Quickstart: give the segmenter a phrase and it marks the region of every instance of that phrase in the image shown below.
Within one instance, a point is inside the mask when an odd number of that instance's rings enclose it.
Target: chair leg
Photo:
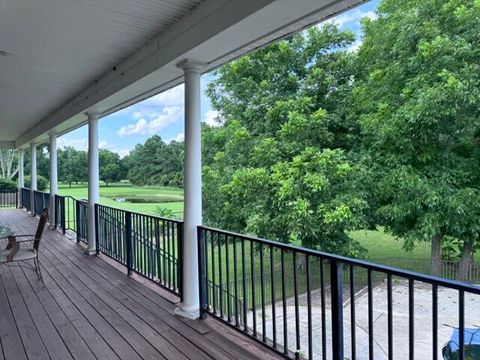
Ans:
[[[40,262],[38,258],[36,258],[34,259],[36,274],[37,272],[38,280],[41,281],[43,284],[43,276],[41,272],[41,266]]]

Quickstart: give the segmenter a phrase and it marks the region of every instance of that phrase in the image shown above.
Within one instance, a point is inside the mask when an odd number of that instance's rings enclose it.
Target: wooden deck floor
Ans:
[[[0,359],[56,359],[60,360],[77,359],[123,359],[128,360],[151,359],[277,359],[281,358],[259,344],[212,319],[192,321],[181,319],[172,314],[176,304],[155,287],[147,286],[131,278],[99,257],[84,255],[84,248],[55,230],[46,230],[42,241],[40,255],[45,286],[38,281],[34,272],[26,266],[0,265]],[[11,227],[17,234],[34,233],[38,220],[29,216],[22,210],[0,210],[0,224]]]

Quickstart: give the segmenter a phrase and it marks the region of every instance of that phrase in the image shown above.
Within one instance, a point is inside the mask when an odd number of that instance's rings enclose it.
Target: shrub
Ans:
[[[13,192],[17,190],[17,186],[15,182],[13,180],[5,178],[0,178],[0,192]]]
[[[46,190],[48,185],[48,180],[44,177],[40,175],[38,175],[37,178],[37,190],[42,191]],[[31,180],[30,176],[26,176],[25,179],[25,187],[26,187],[30,188]]]
[[[157,215],[161,217],[163,217],[171,219],[178,219],[178,217],[173,210],[165,207],[157,206],[155,210],[153,212]]]

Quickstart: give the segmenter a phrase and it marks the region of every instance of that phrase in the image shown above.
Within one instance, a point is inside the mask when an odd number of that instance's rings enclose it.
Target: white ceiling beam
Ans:
[[[55,128],[60,135],[84,124],[86,120],[84,112],[95,106],[104,116],[169,88],[183,81],[182,73],[176,68],[175,63],[185,58],[191,57],[207,63],[207,71],[280,37],[284,36],[364,2],[363,0],[207,0],[169,29],[142,46],[132,54],[50,115],[44,118],[15,141],[16,147],[21,147],[33,140],[40,141],[46,140],[48,130]]]
[[[141,47],[134,53],[72,99],[55,112],[41,121],[35,126],[16,140],[16,147],[21,146],[58,125],[65,120],[85,111],[100,101],[174,60],[211,37],[272,2],[275,0],[251,0],[247,1],[227,0],[209,0],[196,8],[190,15],[183,18],[169,29]]]

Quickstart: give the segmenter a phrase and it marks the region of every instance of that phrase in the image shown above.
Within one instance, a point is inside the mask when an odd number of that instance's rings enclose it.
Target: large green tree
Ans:
[[[440,244],[443,239],[454,238],[460,240],[462,248],[461,277],[465,278],[472,260],[472,252],[478,241],[480,226],[480,50],[480,2],[476,0],[385,0],[379,5],[377,21],[364,21],[364,40],[359,52],[359,68],[361,72],[354,94],[356,104],[352,111],[354,117],[360,116],[364,138],[364,145],[376,196],[379,201],[379,221],[392,233],[405,239],[407,248],[412,247],[417,240],[432,241],[433,272],[440,274]]]
[[[99,163],[100,179],[105,182],[106,186],[110,183],[118,182],[126,178],[126,169],[124,168],[124,164],[121,160],[119,155],[112,151],[105,149],[100,149],[99,154]]]
[[[205,219],[208,223],[235,231],[244,231],[261,236],[342,254],[359,255],[361,249],[348,235],[349,230],[364,227],[366,223],[365,212],[367,205],[357,185],[359,169],[351,156],[351,151],[359,145],[358,126],[347,114],[355,68],[355,56],[347,51],[355,39],[353,33],[341,31],[333,25],[326,25],[319,29],[314,28],[281,41],[240,59],[219,69],[208,89],[208,94],[215,109],[219,111],[222,126],[212,128],[204,125],[204,207]]]
[[[124,161],[128,168],[128,178],[132,184],[141,186],[148,185],[183,186],[183,158],[184,148],[183,143],[173,141],[167,144],[157,134],[146,140],[144,144],[137,144]]]
[[[67,146],[67,147],[59,149],[57,154],[58,160],[58,177],[60,181],[68,183],[71,188],[72,183],[84,182],[88,180],[88,159],[86,151],[76,150],[75,148]]]

